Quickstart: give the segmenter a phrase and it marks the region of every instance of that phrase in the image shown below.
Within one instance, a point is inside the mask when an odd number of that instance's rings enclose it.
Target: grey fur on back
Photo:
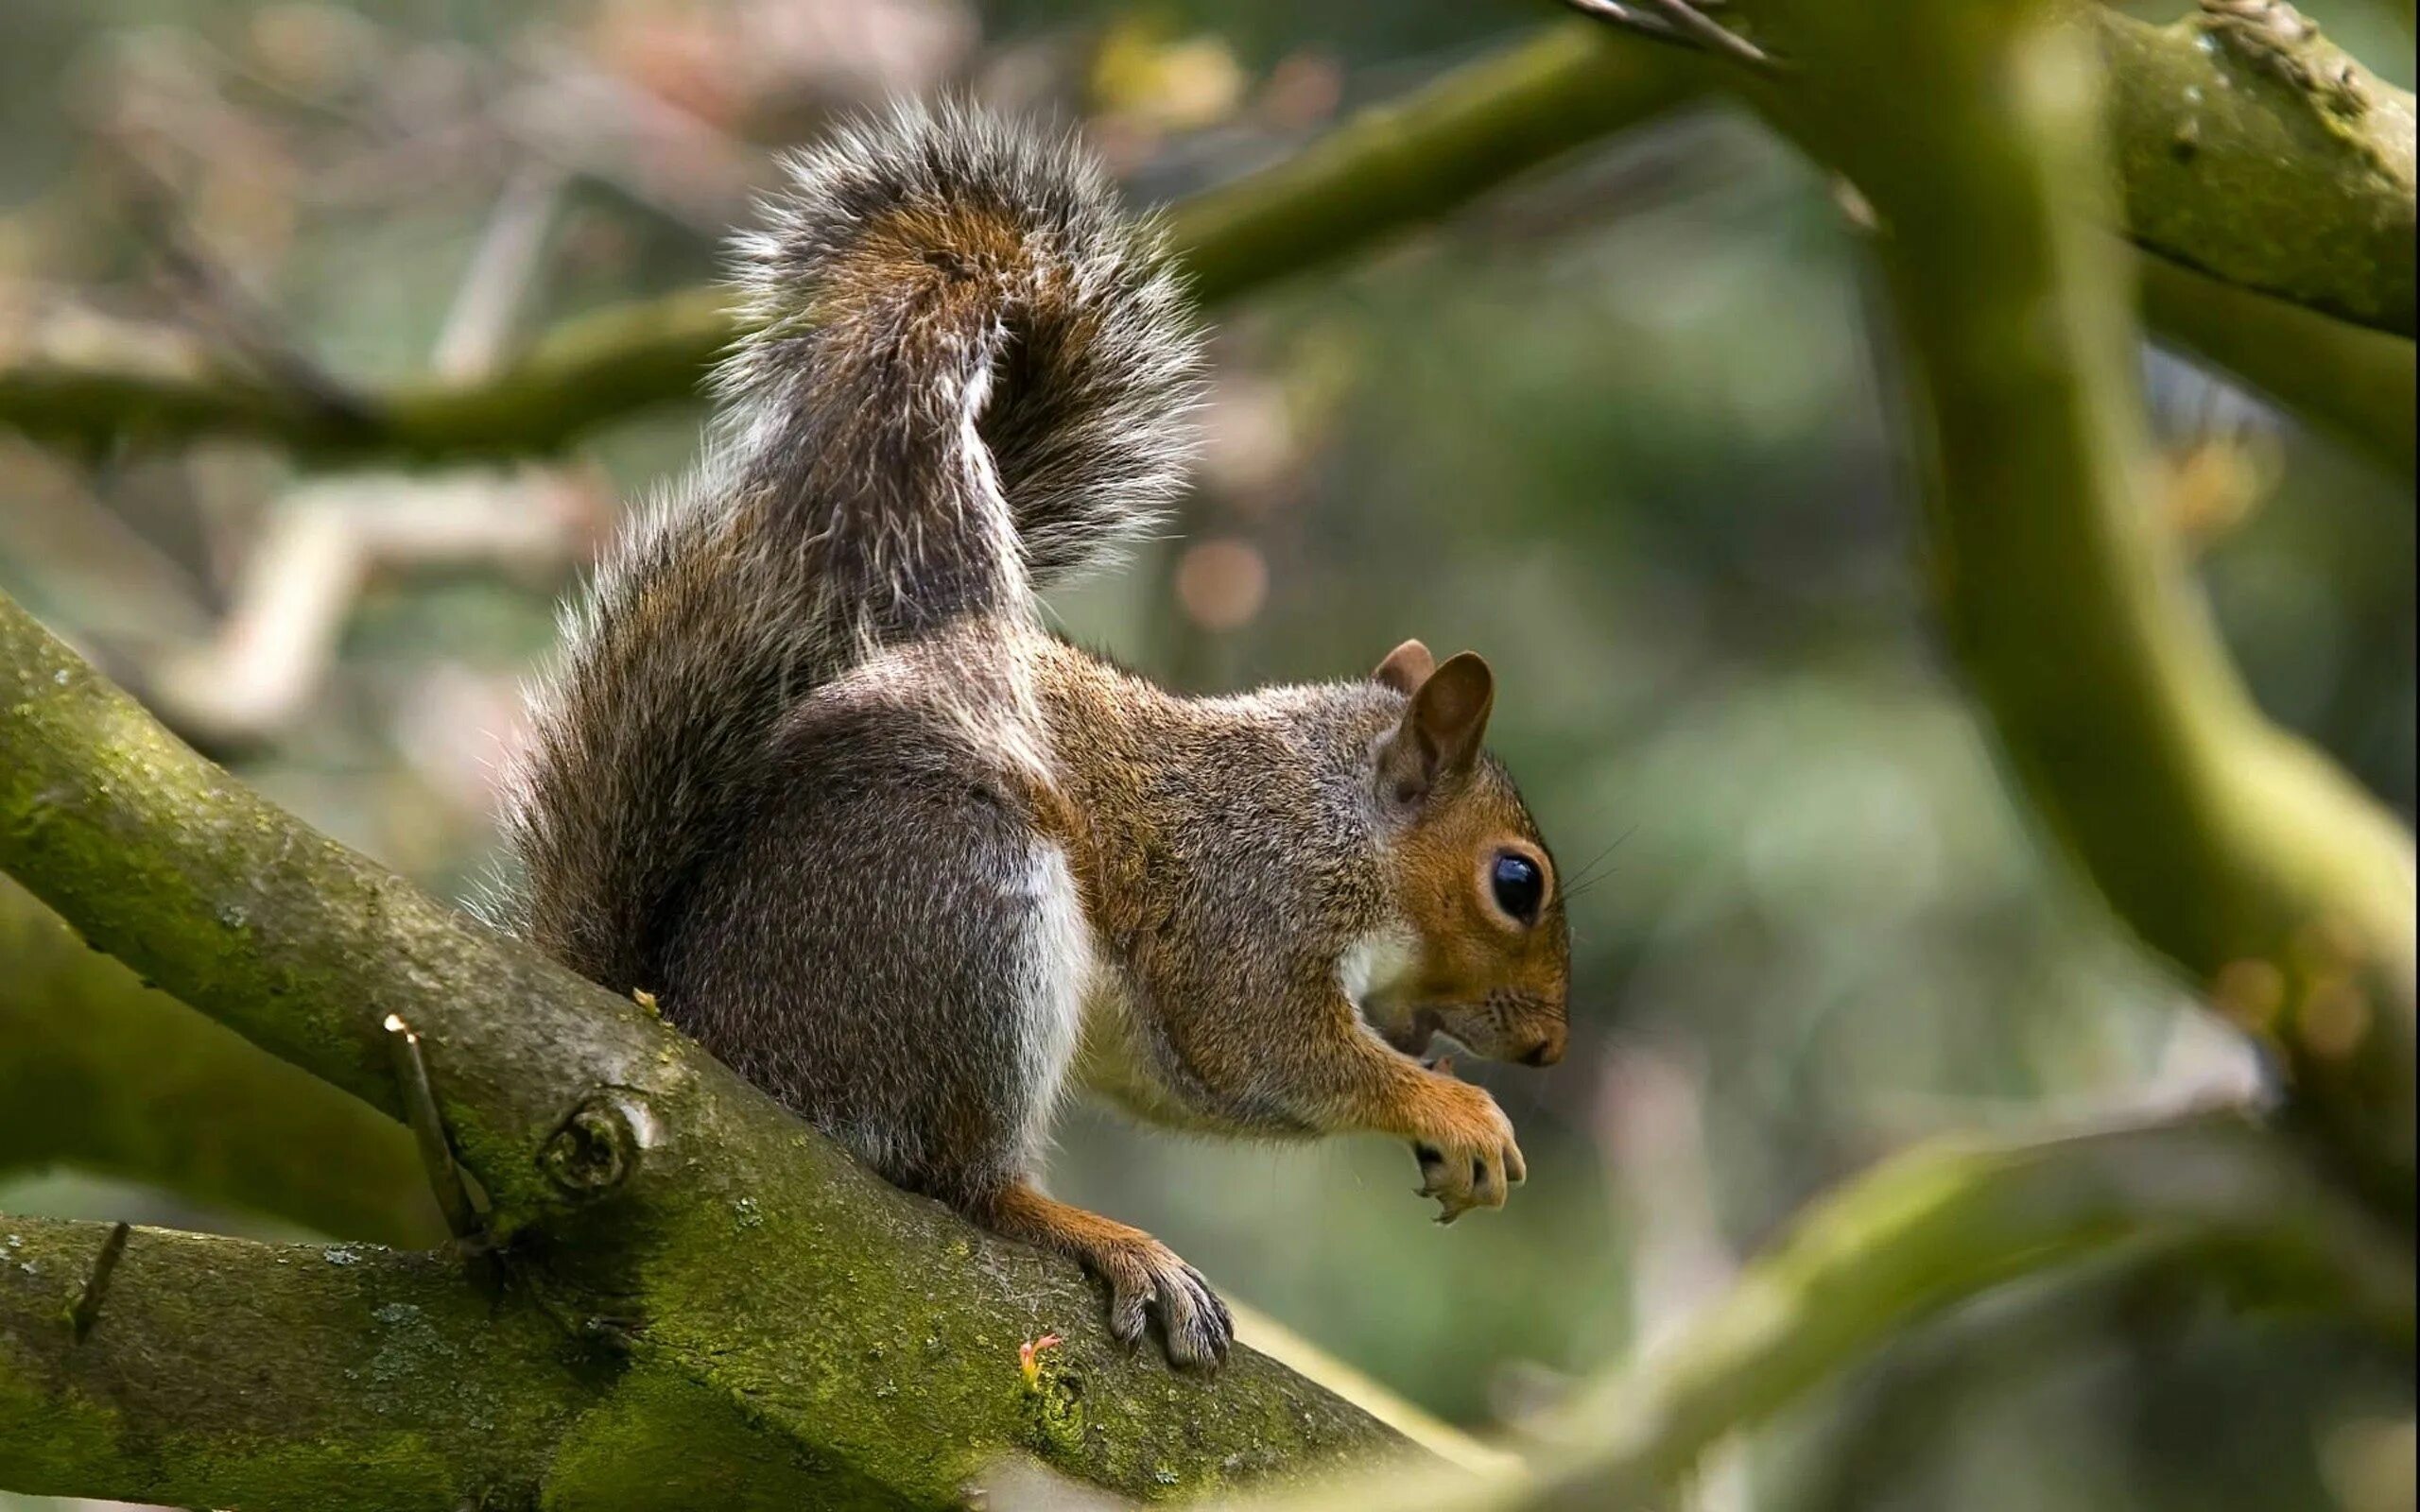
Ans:
[[[1034,136],[963,109],[902,109],[795,158],[758,231],[737,241],[737,284],[751,329],[716,378],[722,418],[695,475],[657,499],[614,548],[568,621],[562,662],[532,698],[532,737],[509,780],[508,838],[522,876],[492,911],[573,969],[617,990],[650,988],[690,878],[757,818],[748,809],[784,713],[885,645],[929,634],[966,615],[1029,616],[1035,589],[1085,567],[1148,526],[1183,479],[1199,339],[1153,230],[1126,218],[1099,169],[1065,141]]]

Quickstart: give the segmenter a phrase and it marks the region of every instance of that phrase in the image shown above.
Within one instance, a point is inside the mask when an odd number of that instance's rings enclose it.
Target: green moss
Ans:
[[[223,1435],[147,1433],[130,1425],[124,1415],[75,1386],[38,1390],[33,1384],[50,1373],[0,1338],[0,1484],[27,1494],[158,1499],[229,1506],[268,1505],[300,1509],[448,1509],[459,1504],[464,1486],[444,1447],[406,1431],[376,1440],[347,1435],[300,1442],[232,1429]]]
[[[692,1512],[702,1507],[735,1512],[792,1512],[808,1507],[841,1512],[918,1504],[766,1428],[732,1401],[701,1384],[653,1371],[629,1375],[599,1407],[583,1415],[560,1445],[544,1482],[541,1504],[551,1512]]]
[[[1017,1410],[1025,1425],[1025,1443],[1047,1460],[1063,1466],[1078,1455],[1083,1447],[1086,1427],[1080,1377],[1045,1364],[1031,1386],[1020,1380],[1015,1390]]]
[[[2375,77],[2315,32],[2287,38],[2276,17],[2202,16],[2159,28],[2107,12],[2100,18],[2104,54],[2113,74],[2111,140],[2120,165],[2128,224],[2136,242],[2183,265],[2350,321],[2409,337],[2413,333],[2415,231],[2411,97]]]
[[[328,1234],[403,1244],[434,1244],[444,1230],[406,1130],[359,1101],[272,1057],[164,993],[147,988],[125,966],[92,949],[30,896],[0,879],[0,1172],[63,1163],[165,1188],[216,1206],[268,1213]]]
[[[112,1412],[77,1392],[50,1390],[37,1384],[49,1376],[35,1354],[0,1332],[0,1485],[37,1494],[79,1494],[82,1469],[112,1457],[123,1432]]]

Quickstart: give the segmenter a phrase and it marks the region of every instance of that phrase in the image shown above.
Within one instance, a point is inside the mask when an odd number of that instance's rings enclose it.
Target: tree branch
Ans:
[[[894,1507],[925,1502],[827,1459],[678,1371],[566,1338],[547,1310],[485,1263],[448,1253],[403,1253],[362,1245],[268,1245],[159,1229],[135,1229],[102,1289],[89,1283],[113,1225],[0,1217],[0,1486],[23,1492],[200,1505],[408,1508],[534,1504],[538,1486],[548,1507]],[[69,1310],[90,1295],[92,1326],[78,1338]],[[1018,1381],[1011,1349],[1006,1380]]]
[[[2413,97],[2382,80],[2324,37],[2285,0],[2202,0],[2193,17],[2157,27],[2095,5],[2110,112],[2106,137],[2123,190],[2125,222],[2136,243],[2156,255],[2235,285],[2408,338],[2414,335],[2415,225]]]
[[[2030,1144],[1980,1148],[1946,1143],[1895,1159],[1821,1204],[1646,1370],[1613,1383],[1573,1411],[1567,1442],[1582,1447],[1581,1463],[1545,1478],[1580,1493],[1568,1504],[1609,1507],[1645,1502],[1654,1489],[1674,1483],[1714,1441],[1769,1417],[1897,1333],[2009,1281],[2145,1241],[2201,1246],[2246,1300],[2344,1314],[2406,1346],[2413,1336],[2411,1253],[2397,1236],[2314,1178],[2309,1165],[2263,1129],[2222,1114]]]
[[[1175,249],[1199,298],[1213,303],[1355,255],[1406,228],[1439,219],[1521,173],[1666,112],[1703,93],[1703,73],[1644,49],[1608,43],[1596,28],[1577,26],[1552,28],[1525,43],[1451,72],[1401,99],[1365,109],[1318,141],[1273,165],[1177,205],[1170,217]]]
[[[2378,79],[2284,0],[2200,0],[2192,17],[2163,27],[2141,22],[2093,0],[2066,0],[2094,28],[2110,77],[2111,131],[2129,232],[2139,247],[2182,267],[2203,269],[2234,285],[2407,337],[2412,336],[2415,233],[2412,96]],[[1777,97],[1791,71],[1685,0],[1656,0],[1651,8],[1605,0],[1568,0],[1579,9],[1642,35],[1685,43],[1750,66],[1755,84]]]
[[[2413,342],[2343,322],[2286,301],[2252,292],[2171,262],[2145,255],[2135,258],[2144,321],[2157,338],[2248,383],[2317,429],[2407,478],[2415,472],[2415,365]]]
[[[2286,1143],[2233,1115],[2208,1116],[2017,1145],[1983,1146],[1945,1142],[1900,1155],[1824,1199],[1651,1361],[1600,1379],[1546,1426],[1530,1476],[1444,1482],[1433,1474],[1386,1476],[1253,1506],[1308,1512],[1381,1505],[1403,1512],[1614,1512],[1654,1504],[1720,1440],[1769,1418],[1899,1333],[2008,1282],[2143,1244],[2191,1247],[2248,1302],[2348,1314],[2399,1343],[2413,1337],[2413,1261],[2401,1237],[2329,1189]]]
[[[2315,97],[2237,48],[2200,49],[2191,24],[2156,29],[2092,6],[2111,56],[2124,61],[2117,92],[2136,237],[2153,251],[2290,300],[2410,335],[2412,304],[2411,99],[2360,75],[2361,112],[2313,117]],[[365,416],[339,416],[157,333],[45,339],[40,329],[0,367],[0,421],[52,442],[97,446],[125,437],[157,444],[221,432],[255,436],[321,458],[441,458],[544,452],[648,405],[692,397],[701,373],[736,333],[715,289],[691,289],[569,320],[503,369],[476,382],[415,381],[372,395]],[[1358,115],[1294,157],[1175,208],[1175,243],[1205,301],[1228,299],[1301,269],[1341,259],[1406,227],[1446,215],[1504,180],[1697,95],[1713,77],[1703,60],[1651,49],[1583,22],[1559,27]],[[2209,311],[2153,308],[2161,331],[2176,314],[2184,345],[2230,352],[2239,377],[2290,403],[2311,390],[2309,341],[2275,354],[2267,343],[2208,341]],[[2333,418],[2387,459],[2411,451],[2410,415],[2347,404]],[[1770,102],[1800,88],[1795,76],[1754,85]],[[2202,94],[2192,115],[2178,114],[2192,90]]]
[[[700,1392],[683,1398],[619,1369],[604,1351],[576,1345],[526,1297],[498,1289],[473,1263],[444,1255],[260,1244],[147,1228],[133,1231],[80,1342],[67,1319],[112,1225],[0,1217],[0,1486],[21,1492],[209,1506],[450,1508],[495,1493],[501,1505],[560,1466],[579,1477],[584,1444],[613,1444],[614,1403],[624,1390],[674,1398],[690,1431],[739,1432]],[[657,1472],[675,1474],[702,1456],[666,1455]]]
[[[1876,244],[1910,365],[1909,404],[1926,462],[1932,527],[1931,583],[1951,642],[2030,799],[2126,922],[2278,1051],[2297,1088],[2297,1105],[2376,1201],[2409,1213],[2413,1194],[2414,855],[2409,831],[2319,752],[2267,722],[2241,685],[2176,544],[2135,491],[2151,474],[2121,261],[2075,203],[2079,185],[2100,182],[2093,60],[2064,8],[2047,4],[2017,24],[1996,4],[1962,31],[1907,3],[1836,9],[1777,0],[1759,8],[1808,65],[1779,122],[1860,186],[1884,223]]]
[[[401,1127],[358,1100],[273,1057],[139,979],[121,963],[89,947],[54,915],[4,878],[0,880],[0,1175],[60,1163],[158,1186],[210,1206],[274,1215],[332,1235],[406,1246],[437,1243],[445,1233],[409,1139]]]
[[[650,405],[694,397],[702,373],[737,333],[717,287],[681,291],[574,318],[546,335],[518,360],[475,382],[424,379],[372,395],[365,417],[336,416],[252,374],[221,367],[182,338],[81,324],[53,340],[36,324],[17,352],[0,352],[0,421],[54,443],[99,445],[127,436],[154,445],[218,432],[253,436],[327,460],[370,455],[424,459],[549,452],[596,427]],[[1401,101],[1365,111],[1327,138],[1275,165],[1175,207],[1172,235],[1201,299],[1217,301],[1306,266],[1341,258],[1403,227],[1444,214],[1495,184],[1573,146],[1661,112],[1695,90],[1693,77],[1585,27],[1568,27],[1463,69]]]
[[[123,441],[157,446],[214,434],[255,438],[323,462],[379,456],[422,461],[542,454],[559,449],[588,430],[658,404],[692,398],[707,367],[736,333],[718,290],[701,287],[624,304],[569,319],[491,374],[467,382],[427,377],[361,392],[356,412],[335,412],[225,360],[182,334],[81,315],[50,322],[25,320],[0,370],[0,420],[36,439],[67,446],[100,447]]]
[[[908,1504],[941,1504],[987,1458],[1020,1451],[1118,1493],[1154,1499],[1293,1473],[1404,1443],[1343,1400],[1240,1348],[1215,1386],[1175,1377],[1156,1358],[1129,1356],[1107,1337],[1097,1294],[1069,1265],[975,1231],[939,1207],[890,1189],[647,1013],[458,916],[262,801],[173,739],[11,603],[0,597],[0,864],[100,946],[265,1048],[391,1112],[399,1105],[379,1022],[396,1012],[420,1031],[447,1130],[487,1195],[511,1287],[579,1342],[596,1343],[653,1393],[623,1403],[622,1439],[592,1449],[632,1474],[667,1444],[658,1396],[752,1424],[768,1468],[808,1459]],[[1016,1345],[1046,1332],[1065,1338],[1036,1387],[1022,1384]],[[238,1380],[289,1366],[285,1347],[246,1361]],[[355,1505],[345,1486],[281,1505]]]

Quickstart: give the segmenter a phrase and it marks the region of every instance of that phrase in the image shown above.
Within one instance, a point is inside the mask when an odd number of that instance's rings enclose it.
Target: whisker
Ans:
[[[1566,896],[1573,890],[1587,884],[1591,879],[1589,874],[1637,831],[1637,824],[1634,823],[1602,850],[1582,868],[1566,889]]]

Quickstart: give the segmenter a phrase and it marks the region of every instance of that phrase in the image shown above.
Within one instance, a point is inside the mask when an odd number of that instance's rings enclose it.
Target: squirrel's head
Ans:
[[[1392,832],[1384,849],[1390,891],[1411,936],[1408,953],[1363,999],[1363,1016],[1397,1049],[1418,1056],[1440,1030],[1479,1056],[1543,1066],[1560,1060],[1566,1045],[1569,944],[1564,898],[1553,860],[1508,773],[1482,747],[1494,695],[1494,676],[1484,660],[1467,651],[1438,664],[1423,644],[1409,640],[1381,662],[1374,678],[1405,696],[1401,718],[1375,742],[1372,774],[1377,803]]]

